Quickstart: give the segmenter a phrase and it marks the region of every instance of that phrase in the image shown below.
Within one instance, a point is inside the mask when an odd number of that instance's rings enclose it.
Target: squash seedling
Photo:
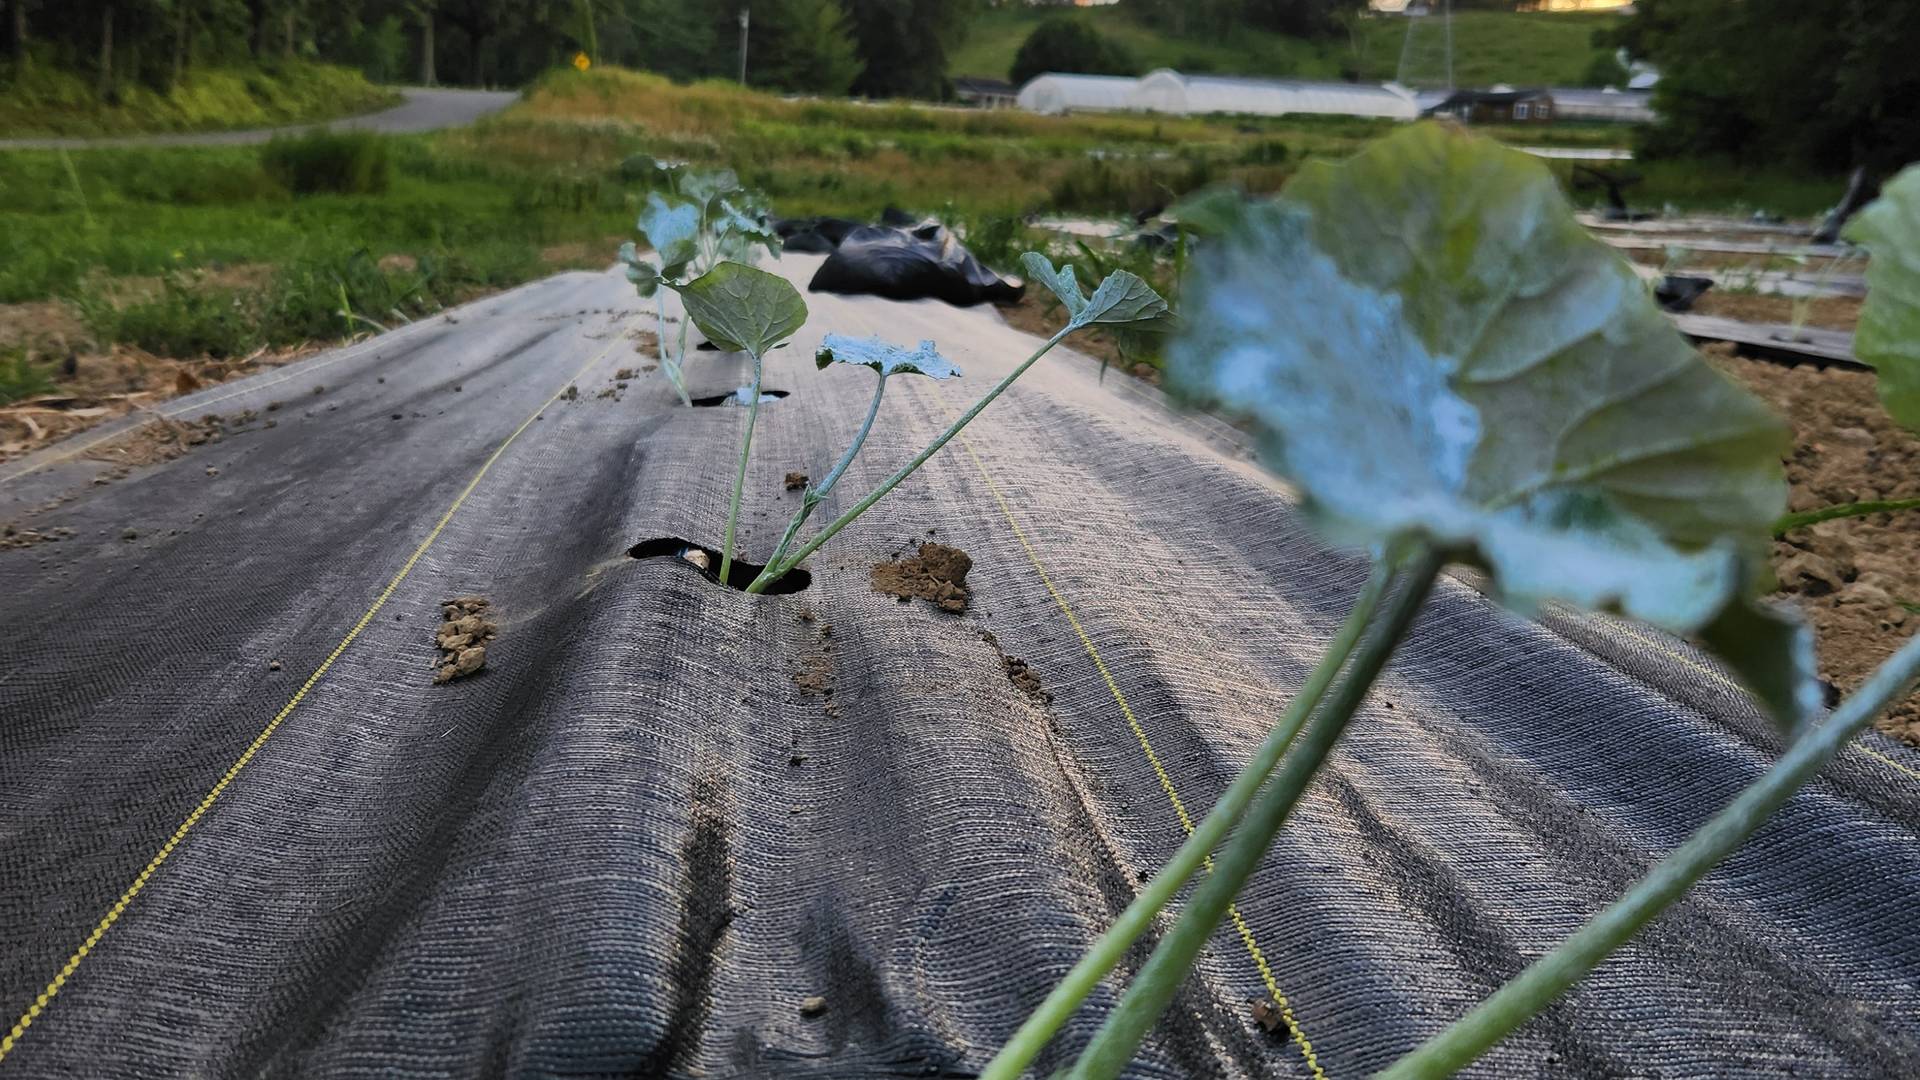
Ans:
[[[686,406],[692,404],[683,373],[687,352],[686,318],[681,320],[676,347],[669,344],[662,286],[679,290],[723,261],[750,263],[759,244],[777,256],[781,241],[762,221],[757,202],[739,187],[737,177],[730,171],[679,174],[665,169],[670,181],[670,197],[651,191],[635,226],[652,251],[642,254],[634,242],[623,243],[618,258],[642,299],[654,299],[660,367]]]
[[[805,323],[808,313],[804,300],[785,278],[734,262],[723,262],[685,285],[675,286],[689,317],[722,350],[747,353],[752,362],[752,378],[742,395],[749,409],[730,499],[718,575],[722,585],[727,584],[733,559],[735,533],[751,446],[762,398],[763,361],[766,353],[786,341]]]
[[[1112,1078],[1124,1068],[1344,731],[1448,561],[1477,565],[1505,603],[1528,612],[1549,601],[1625,614],[1703,640],[1744,680],[1793,740],[1778,762],[1613,905],[1463,1019],[1387,1071],[1392,1078],[1450,1076],[1564,992],[1734,849],[1920,673],[1920,639],[1909,643],[1820,725],[1809,635],[1797,622],[1753,599],[1771,525],[1785,499],[1782,422],[1703,363],[1660,313],[1625,263],[1580,227],[1547,170],[1524,154],[1438,125],[1419,125],[1377,142],[1341,164],[1312,163],[1273,201],[1211,207],[1221,228],[1196,249],[1182,332],[1169,349],[1169,385],[1185,399],[1238,414],[1255,434],[1263,462],[1301,492],[1303,512],[1329,540],[1373,552],[1374,573],[1327,653],[1247,766],[1185,843],[989,1065],[986,1080],[1015,1079],[1210,857],[1211,869],[1067,1075]],[[1909,270],[1883,322],[1911,377],[1920,331],[1920,280]],[[1920,252],[1920,215],[1907,216],[1903,251]]]
[[[786,553],[808,516],[842,476],[867,438],[890,375],[912,372],[938,379],[957,377],[960,372],[927,341],[912,351],[877,339],[852,339],[830,334],[816,358],[820,369],[839,363],[872,368],[880,379],[865,420],[848,448],[817,490],[810,488],[763,573],[746,588],[751,594],[764,591],[916,471],[1051,349],[1074,332],[1094,326],[1144,328],[1162,325],[1169,317],[1166,302],[1141,278],[1123,270],[1107,276],[1090,297],[1082,292],[1071,266],[1057,269],[1041,254],[1029,252],[1022,258],[1031,279],[1045,285],[1066,306],[1070,321],[963,413],[917,455],[791,555]]]

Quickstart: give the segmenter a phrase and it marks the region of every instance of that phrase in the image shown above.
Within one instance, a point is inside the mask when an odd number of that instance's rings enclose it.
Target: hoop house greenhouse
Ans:
[[[1130,77],[1082,75],[1049,73],[1035,77],[1020,90],[1017,100],[1019,107],[1030,112],[1049,115],[1088,111],[1118,111],[1137,107],[1132,103],[1138,80]]]
[[[1374,117],[1411,121],[1420,115],[1413,93],[1399,87],[1339,82],[1276,80],[1187,75],[1163,68],[1140,78],[1134,86],[1131,109],[1179,115],[1216,113],[1266,115],[1314,114]]]

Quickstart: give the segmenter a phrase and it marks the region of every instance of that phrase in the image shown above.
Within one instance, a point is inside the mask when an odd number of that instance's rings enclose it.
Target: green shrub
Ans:
[[[54,383],[45,369],[29,360],[23,350],[12,350],[0,355],[0,405],[6,403],[53,392]]]
[[[357,195],[386,193],[392,181],[392,158],[386,139],[370,133],[321,131],[299,136],[275,138],[261,149],[261,164],[266,173],[297,196],[324,193]]]

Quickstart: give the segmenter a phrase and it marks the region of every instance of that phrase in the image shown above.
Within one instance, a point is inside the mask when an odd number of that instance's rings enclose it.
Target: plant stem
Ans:
[[[669,356],[667,329],[664,313],[664,295],[667,289],[661,286],[655,295],[655,311],[658,330],[657,343],[661,366],[686,407],[691,407],[691,400],[678,362]],[[681,355],[684,355],[684,337],[685,315],[682,316]]]
[[[1280,828],[1313,779],[1417,615],[1444,561],[1438,552],[1424,546],[1417,549],[1397,577],[1400,585],[1380,620],[1374,623],[1331,697],[1318,709],[1299,746],[1282,762],[1281,769],[1242,822],[1176,922],[1068,1074],[1075,1080],[1103,1080],[1119,1075],[1187,976],[1195,959],[1235,897],[1262,860]]]
[[[1048,996],[988,1065],[980,1080],[1016,1080],[1138,938],[1148,930],[1157,915],[1200,868],[1211,863],[1210,854],[1240,818],[1345,663],[1387,591],[1391,575],[1384,561],[1376,564],[1351,611],[1322,658],[1246,766],[1180,848]]]
[[[1913,638],[1876,671],[1866,684],[1822,722],[1794,743],[1770,769],[1664,859],[1613,904],[1459,1020],[1380,1074],[1380,1080],[1447,1077],[1471,1062],[1577,982],[1740,845],[1775,811],[1887,706],[1901,699],[1920,675],[1920,638]]]
[[[776,567],[771,566],[762,577],[769,583],[776,581],[909,476],[928,460],[1029,368],[1076,328],[1070,324],[1051,337],[956,420],[924,450],[853,507],[832,522],[795,554]],[[748,592],[760,591],[751,585]]]
[[[749,588],[748,592],[756,592],[772,584],[777,578],[769,576],[780,563],[804,523],[818,504],[832,489],[849,466],[869,435],[884,393],[888,373],[882,372],[864,420],[846,451],[817,488],[809,487],[803,496],[803,503],[791,520],[762,573]]]
[[[1911,510],[1920,510],[1920,498],[1895,500],[1869,501],[1838,504],[1786,515],[1777,520],[1773,527],[1773,535],[1778,538],[1793,530],[1827,521],[1886,512],[1897,512]]]
[[[728,582],[733,555],[735,531],[761,395],[762,360],[758,354],[752,354],[753,376],[749,392],[750,396],[749,413],[730,503],[724,538],[719,580],[724,587]]]

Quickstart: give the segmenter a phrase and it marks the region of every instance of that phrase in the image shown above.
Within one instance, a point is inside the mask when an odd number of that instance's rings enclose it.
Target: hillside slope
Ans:
[[[1189,72],[1319,78],[1349,77],[1378,82],[1395,78],[1408,36],[1412,32],[1414,64],[1408,81],[1423,85],[1444,83],[1444,26],[1441,20],[1383,17],[1366,20],[1353,36],[1316,42],[1250,30],[1237,31],[1229,41],[1176,38],[1140,22],[1119,6],[1072,11],[1127,48],[1145,71],[1166,66]],[[1606,13],[1517,14],[1496,12],[1464,12],[1452,19],[1455,85],[1582,85],[1595,58],[1605,53],[1591,42],[1594,30],[1616,24],[1620,16]],[[1019,7],[988,9],[977,20],[968,41],[950,58],[949,74],[1005,78],[1021,44],[1039,22],[1061,9]]]

